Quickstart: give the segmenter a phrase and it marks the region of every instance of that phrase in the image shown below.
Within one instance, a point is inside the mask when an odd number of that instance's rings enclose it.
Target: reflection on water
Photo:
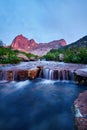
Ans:
[[[38,79],[33,81],[29,81],[15,82],[15,81],[7,83],[0,83],[0,130],[74,130],[74,124],[73,119],[72,106],[73,102],[76,98],[78,94],[86,89],[85,87],[79,86],[78,86],[73,83],[67,82],[69,83],[63,82],[55,81],[40,79]]]

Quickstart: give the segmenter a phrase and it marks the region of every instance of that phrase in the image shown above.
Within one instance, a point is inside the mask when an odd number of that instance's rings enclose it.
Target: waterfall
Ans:
[[[50,80],[54,79],[54,75],[52,74],[54,74],[54,70],[49,70],[49,78]]]
[[[69,80],[69,71],[67,69],[66,74],[66,80]]]
[[[43,78],[51,80],[53,80],[66,81],[71,80],[72,82],[73,78],[74,75],[72,71],[58,68],[59,69],[55,68],[57,69],[49,68],[42,68],[40,72],[39,71],[39,76],[37,77],[42,78]],[[8,80],[9,81],[16,80],[20,81],[18,80],[27,80],[28,78],[27,74],[27,70],[1,70],[0,73],[0,81],[3,80]]]
[[[0,82],[2,80],[6,80],[10,81],[15,80],[15,71],[9,70],[3,70],[1,71],[0,72]]]
[[[49,79],[49,68],[44,68],[43,71],[43,78]]]
[[[64,70],[62,70],[62,79],[65,80],[66,80],[66,71]]]
[[[52,80],[57,80],[61,81],[59,80],[65,81],[72,80],[73,74],[72,72],[68,70],[66,70],[62,69],[64,70],[57,69],[59,70],[55,70],[48,68],[44,68],[43,71],[43,78],[49,79]]]
[[[74,72],[72,71],[69,72],[70,80],[73,81],[74,79]]]
[[[7,71],[2,71],[2,80],[7,80]]]

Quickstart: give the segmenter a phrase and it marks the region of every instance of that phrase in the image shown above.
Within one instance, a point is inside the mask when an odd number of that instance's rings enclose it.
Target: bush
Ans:
[[[52,60],[59,61],[59,55],[62,53],[64,56],[64,62],[73,63],[78,63],[87,64],[87,47],[80,47],[82,48],[79,47],[77,48],[70,48],[66,49],[65,47],[65,49],[61,49],[55,50],[53,49],[49,52],[42,58],[45,58],[47,60]]]
[[[0,64],[6,64],[10,63],[13,64],[18,63],[22,60],[21,59],[17,57],[17,53],[9,48],[0,47]]]

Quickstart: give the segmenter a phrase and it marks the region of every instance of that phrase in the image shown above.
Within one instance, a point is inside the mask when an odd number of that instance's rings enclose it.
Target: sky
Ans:
[[[44,42],[49,42],[53,40],[65,39],[67,42],[69,44],[77,40],[86,35],[87,35],[87,0],[0,0],[0,40],[2,40],[5,44],[9,45],[12,41],[17,35],[22,34],[29,39],[33,38],[37,42],[39,43]]]

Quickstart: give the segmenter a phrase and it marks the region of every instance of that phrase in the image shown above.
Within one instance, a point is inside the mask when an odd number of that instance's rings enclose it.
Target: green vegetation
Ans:
[[[8,48],[0,47],[0,64],[6,64],[10,63],[13,64],[18,63],[22,60],[21,59],[17,57],[17,53],[14,51],[9,48],[11,47]]]
[[[51,50],[51,51],[47,53],[48,54],[43,57],[44,58],[47,60],[51,60],[60,61],[59,55],[62,54],[64,55],[64,62],[71,63],[78,63],[87,64],[87,47],[80,47],[76,48],[72,47],[74,48],[65,48],[61,49],[63,48],[56,50]]]
[[[8,63],[15,64],[19,63],[23,60],[17,56],[19,52],[20,53],[21,53],[25,55],[29,58],[34,57],[36,60],[38,57],[32,54],[29,54],[15,50],[12,50],[11,47],[6,48],[2,46],[0,46],[0,64],[10,64]]]

